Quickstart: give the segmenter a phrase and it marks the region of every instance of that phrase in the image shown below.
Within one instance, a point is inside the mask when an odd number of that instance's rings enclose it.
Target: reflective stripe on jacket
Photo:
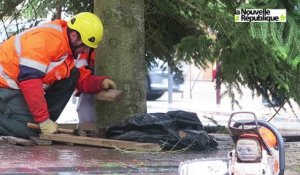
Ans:
[[[55,21],[43,24],[25,31],[12,37],[3,43],[0,47],[0,87],[16,89],[19,89],[18,82],[25,80],[36,78],[42,78],[44,86],[45,87],[55,81],[69,76],[71,70],[74,66],[74,61],[71,50],[69,46],[67,35],[67,23],[62,20],[55,20]]]
[[[4,88],[19,89],[21,90],[28,107],[34,118],[34,121],[38,123],[45,121],[49,116],[46,100],[44,96],[44,89],[56,81],[70,76],[70,72],[75,66],[75,62],[69,44],[67,30],[67,22],[62,20],[56,20],[25,31],[12,37],[0,45],[0,87]],[[96,93],[102,90],[102,81],[107,77],[101,76],[94,76],[90,75],[90,72],[83,67],[80,67],[80,77],[77,86],[79,91],[91,93]]]
[[[85,67],[89,66],[88,61],[87,55],[83,53],[79,54],[78,55],[75,63],[75,67],[79,70],[81,75],[80,74],[79,82],[80,82],[88,76],[91,75],[91,71]]]
[[[95,55],[95,51],[93,50],[91,54],[89,59],[88,54],[84,53],[82,53],[78,55],[75,63],[75,67],[79,70],[81,74],[79,80],[79,82],[84,79],[88,76],[92,74],[94,74],[94,69]]]

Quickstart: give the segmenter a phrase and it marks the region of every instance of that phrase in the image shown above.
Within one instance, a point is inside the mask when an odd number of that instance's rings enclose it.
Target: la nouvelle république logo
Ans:
[[[286,9],[236,9],[234,20],[236,22],[286,22]]]

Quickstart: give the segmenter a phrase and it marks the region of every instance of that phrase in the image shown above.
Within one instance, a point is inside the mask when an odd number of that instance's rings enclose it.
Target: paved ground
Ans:
[[[9,145],[1,140],[0,145],[0,165],[1,163],[0,173],[6,173],[22,174],[37,173],[39,174],[47,172],[53,174],[74,174],[75,172],[81,174],[177,174],[177,169],[180,162],[196,158],[219,157],[224,157],[230,149],[230,147],[210,151],[200,152],[162,152],[158,154],[150,153],[125,152],[117,150],[105,149],[95,147],[63,145],[47,146],[29,146],[31,147]],[[161,98],[155,101],[147,102],[148,112],[166,112],[172,110],[185,110],[197,113],[201,121],[205,124],[212,124],[211,120],[207,119],[206,117],[212,118],[222,125],[226,125],[231,112],[240,111],[238,108],[232,109],[230,99],[226,96],[221,100],[221,104],[217,105],[216,102],[214,83],[207,81],[201,81],[196,83],[191,94],[189,84],[185,84],[183,94],[179,93],[173,93],[173,103],[168,103],[168,98],[167,93]],[[243,98],[240,101],[240,105],[244,108],[241,110],[255,112],[259,118],[267,120],[275,113],[273,110],[262,105],[260,97],[252,98],[251,92],[245,89]],[[286,107],[287,111],[281,111],[271,122],[279,128],[297,132],[300,125],[298,118],[293,113],[287,105]],[[287,175],[300,174],[299,168],[300,162],[300,155],[298,142],[295,142],[293,146],[287,145],[286,152]],[[59,123],[74,123],[78,122],[77,115],[75,111],[76,106],[71,100],[59,120]],[[294,105],[294,110],[296,114],[300,114],[297,105]]]
[[[18,146],[9,144],[0,139],[0,166],[0,174],[76,174],[102,174],[119,175],[123,174],[132,175],[152,175],[156,174],[173,175],[178,174],[178,167],[180,163],[188,160],[210,158],[215,158],[226,157],[227,153],[232,149],[229,146],[211,150],[203,151],[188,151],[184,152],[176,151],[165,151],[157,153],[153,152],[137,152],[121,150],[107,149],[97,147],[74,145],[59,144],[57,143],[52,146]],[[296,175],[300,173],[299,168],[299,158],[300,154],[299,149],[299,145],[292,147],[286,148],[286,175]],[[225,141],[223,140],[219,140],[220,143]]]
[[[260,120],[268,120],[276,113],[273,108],[267,107],[263,105],[261,97],[253,96],[251,91],[246,88],[244,88],[242,97],[238,99],[240,106],[239,108],[236,104],[233,108],[230,98],[226,95],[223,96],[220,104],[216,104],[216,95],[215,84],[210,81],[200,81],[196,82],[186,82],[183,87],[183,93],[173,93],[171,103],[168,99],[168,93],[166,93],[159,99],[155,101],[147,101],[147,107],[148,113],[155,112],[166,112],[172,110],[184,110],[197,113],[198,116],[205,125],[213,125],[211,119],[215,120],[219,124],[226,126],[230,115],[232,112],[245,111],[254,112]],[[300,110],[297,104],[293,103],[293,110],[289,105],[285,105],[284,110],[280,110],[279,112],[270,122],[282,131],[286,131],[292,133],[300,135],[300,121],[296,115],[300,115]],[[300,155],[298,142],[287,144],[286,153],[287,174],[299,174],[298,166],[300,165]],[[67,120],[61,122],[77,122],[77,118],[73,117]],[[69,109],[77,106],[70,102],[68,105]],[[222,153],[224,157],[229,150],[227,147]],[[214,152],[208,156],[221,155]],[[64,113],[63,115],[69,115],[70,110]],[[222,87],[221,92],[223,93],[226,88]],[[76,116],[76,113],[72,113],[72,116]],[[197,153],[197,154],[201,155],[201,153]]]
[[[27,174],[36,173],[40,174],[45,173],[58,174],[115,174],[113,175],[122,174],[167,174],[172,175],[177,174],[179,162],[197,158],[224,156],[227,153],[222,150],[218,150],[203,152],[162,152],[158,153],[136,152],[127,152],[118,150],[106,149],[95,147],[62,145],[48,146],[21,146],[9,145],[0,141],[0,155],[2,159],[1,161],[0,174],[6,174],[10,173],[15,174]]]

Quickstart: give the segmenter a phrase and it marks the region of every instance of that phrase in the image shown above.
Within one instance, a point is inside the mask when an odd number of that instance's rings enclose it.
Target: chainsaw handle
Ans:
[[[236,133],[240,133],[246,131],[255,131],[255,129],[258,131],[258,127],[257,118],[255,114],[256,113],[250,112],[244,111],[246,112],[235,112],[231,114],[229,119],[228,122],[228,130],[231,136],[233,136],[237,135],[232,132],[234,131]],[[232,120],[235,115],[239,115],[237,114],[249,114],[253,116],[253,120],[236,121],[235,122],[232,126]],[[251,125],[255,125],[256,128],[247,129],[244,128],[245,125],[250,125],[251,122]],[[242,132],[241,129],[238,127],[242,125],[243,129],[242,127]],[[256,123],[253,123],[254,122]]]
[[[249,122],[251,121],[244,122],[240,122],[236,123],[232,126],[235,126],[230,128],[233,129],[235,128],[233,127],[238,127],[241,125],[257,125],[265,127],[270,130],[275,135],[277,142],[279,154],[279,175],[283,175],[284,174],[285,164],[285,157],[284,142],[283,138],[279,132],[273,125],[268,122],[260,120],[256,120],[256,121]],[[249,131],[253,129],[248,129],[250,130],[246,130],[244,131]],[[266,144],[265,146],[267,146]]]
[[[253,115],[253,120],[251,121],[258,121],[257,120],[257,118],[255,113],[251,112],[244,111],[246,112],[233,112],[230,116],[229,120],[228,121],[228,129],[230,127],[232,122],[232,118],[236,115],[241,114],[248,114]],[[257,126],[257,122],[256,122],[256,126]]]
[[[285,163],[285,151],[284,149],[285,147],[283,138],[280,133],[273,125],[268,122],[260,120],[259,119],[258,124],[267,128],[272,131],[275,136],[277,140],[279,155],[279,175],[284,175]]]
[[[284,148],[285,148],[283,139],[281,135],[277,129],[271,124],[268,122],[261,120],[257,120],[255,113],[251,112],[235,112],[231,114],[229,119],[228,122],[228,128],[229,132],[232,137],[236,137],[237,132],[238,133],[242,133],[244,131],[253,131],[256,129],[255,128],[247,129],[241,130],[243,129],[237,128],[240,126],[244,127],[246,125],[254,125],[256,128],[258,133],[260,136],[260,133],[258,129],[259,126],[263,126],[269,129],[275,136],[277,140],[278,149],[279,153],[279,175],[283,175],[284,174],[285,164],[285,152]],[[253,115],[254,119],[253,121],[234,121],[237,122],[232,125],[232,119],[234,115],[238,115],[236,114],[249,114]],[[266,147],[268,151],[268,148],[266,144],[265,144]],[[236,134],[232,133],[235,132]]]

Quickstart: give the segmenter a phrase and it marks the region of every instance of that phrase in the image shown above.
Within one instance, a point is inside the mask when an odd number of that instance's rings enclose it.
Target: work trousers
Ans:
[[[38,136],[39,131],[35,129],[31,129],[26,126],[28,122],[35,123],[32,115],[28,108],[27,104],[20,90],[10,89],[4,88],[0,88],[0,136],[12,136],[24,138],[29,138],[29,136]],[[70,77],[54,82],[45,92],[45,99],[46,99],[51,120],[56,121],[62,112],[74,91],[76,87],[77,82],[79,78],[79,71],[75,68],[73,68],[70,73]]]
[[[82,93],[81,93],[79,97],[79,99],[76,110],[77,110],[79,121],[79,123],[91,123],[96,122],[96,113],[94,105],[94,94]]]

